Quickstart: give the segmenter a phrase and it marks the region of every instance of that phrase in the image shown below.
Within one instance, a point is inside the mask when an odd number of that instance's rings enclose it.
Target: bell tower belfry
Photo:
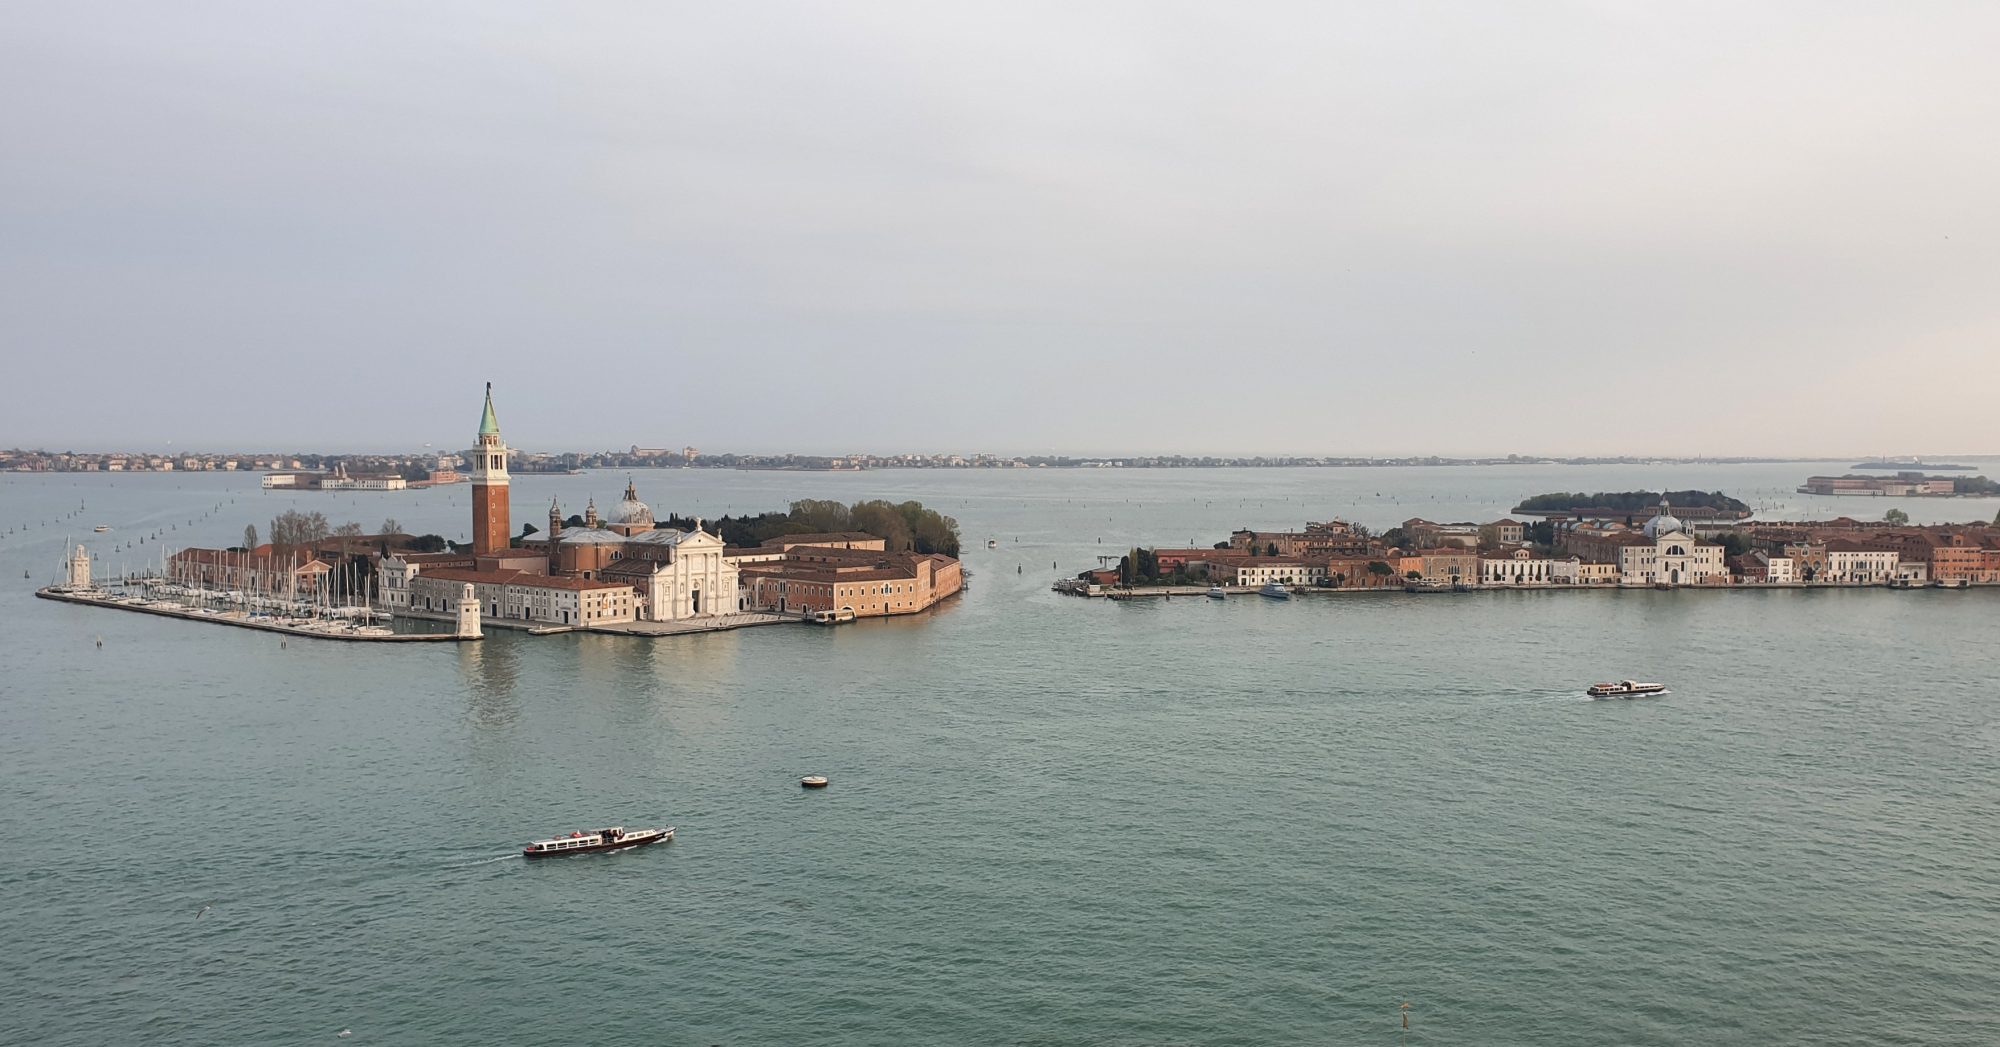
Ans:
[[[511,537],[510,506],[510,479],[507,468],[507,448],[502,439],[494,410],[490,382],[486,385],[486,399],[475,446],[470,450],[473,517],[473,545],[476,556],[508,549]]]

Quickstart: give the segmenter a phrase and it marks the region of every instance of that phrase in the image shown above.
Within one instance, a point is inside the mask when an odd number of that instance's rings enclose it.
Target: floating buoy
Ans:
[[[801,786],[808,789],[820,789],[825,788],[829,784],[828,780],[825,776],[817,775],[810,775],[800,778]]]

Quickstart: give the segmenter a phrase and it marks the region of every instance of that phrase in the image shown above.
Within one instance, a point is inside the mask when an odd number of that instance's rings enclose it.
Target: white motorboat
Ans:
[[[636,847],[671,840],[675,832],[675,828],[628,830],[619,826],[597,830],[573,832],[565,836],[531,842],[523,850],[524,857],[535,858]]]
[[[1619,698],[1631,698],[1663,694],[1667,693],[1666,685],[1655,683],[1642,683],[1630,680],[1624,680],[1616,683],[1603,683],[1591,685],[1587,690],[1589,696],[1596,699]]]

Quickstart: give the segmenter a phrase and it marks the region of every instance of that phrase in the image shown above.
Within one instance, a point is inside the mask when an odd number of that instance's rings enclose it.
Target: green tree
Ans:
[[[258,544],[258,533],[253,523],[245,527],[243,535],[243,548],[248,549],[255,549]]]
[[[1278,546],[1274,541],[1267,544],[1265,555],[1271,557],[1275,557],[1280,556]]]
[[[914,535],[910,524],[898,507],[884,500],[857,502],[849,511],[850,528],[884,539],[886,550],[897,552],[909,551],[915,547]]]
[[[1883,518],[1884,522],[1894,526],[1904,526],[1908,524],[1910,519],[1907,513],[1901,509],[1891,508],[1885,512]]]
[[[831,533],[851,530],[850,507],[837,501],[807,499],[795,501],[790,505],[792,521],[808,528],[811,533]]]
[[[384,519],[377,533],[387,535],[399,535],[404,533],[402,526],[394,517]]]
[[[1380,577],[1392,575],[1395,571],[1388,563],[1378,560],[1368,562],[1367,569],[1370,574]]]

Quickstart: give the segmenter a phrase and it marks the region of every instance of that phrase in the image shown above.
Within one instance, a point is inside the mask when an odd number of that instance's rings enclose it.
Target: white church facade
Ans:
[[[1619,549],[1619,567],[1622,583],[1626,585],[1692,585],[1727,584],[1730,580],[1722,545],[1697,542],[1663,499],[1660,510],[1644,527],[1644,540],[1625,545]]]

